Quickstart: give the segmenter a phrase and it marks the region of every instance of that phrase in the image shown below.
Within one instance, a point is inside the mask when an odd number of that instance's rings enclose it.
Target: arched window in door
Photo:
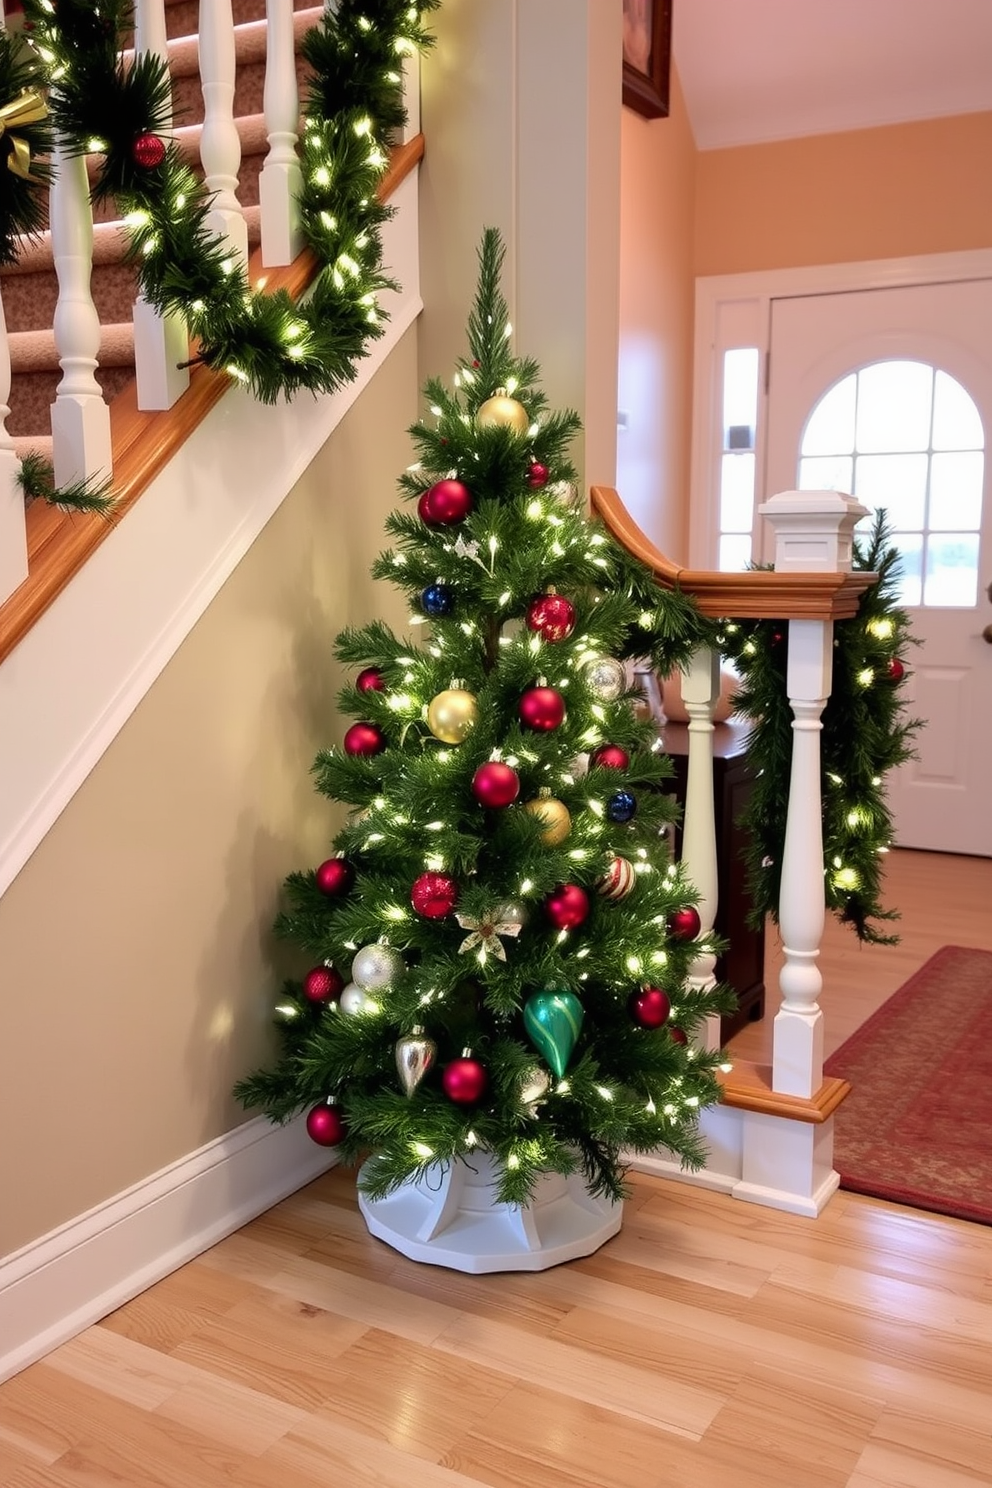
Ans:
[[[904,605],[949,608],[971,607],[976,603],[984,468],[984,435],[979,411],[966,389],[946,372],[918,360],[877,361],[845,376],[826,392],[809,415],[801,441],[798,480],[799,489],[837,489],[855,494],[869,509],[885,508],[901,558],[901,601]]]

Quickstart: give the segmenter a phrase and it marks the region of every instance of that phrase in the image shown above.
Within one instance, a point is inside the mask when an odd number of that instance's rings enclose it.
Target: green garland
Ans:
[[[898,939],[875,924],[898,919],[898,913],[881,905],[883,859],[891,839],[892,822],[884,791],[885,773],[913,756],[912,735],[921,725],[904,717],[905,652],[912,643],[907,615],[895,602],[898,553],[891,545],[883,513],[879,512],[866,544],[855,544],[854,568],[878,574],[877,582],[865,592],[857,617],[835,625],[832,689],[823,714],[821,740],[825,894],[827,906],[865,942],[891,944]],[[748,843],[747,859],[755,922],[770,914],[777,923],[792,749],[792,716],[786,689],[788,626],[781,621],[727,623],[717,643],[738,667],[742,684],[734,699],[737,712],[752,722],[748,751],[756,777],[753,793],[741,821]]]
[[[51,184],[52,174],[47,158],[53,150],[54,134],[41,93],[47,82],[40,62],[17,35],[0,29],[0,203],[0,267],[17,262],[21,238],[35,238],[44,231],[47,215],[45,193]]]
[[[232,261],[227,243],[205,228],[212,198],[183,160],[178,145],[163,138],[170,125],[167,64],[151,53],[125,63],[120,44],[132,21],[132,0],[26,0],[25,10],[47,72],[52,120],[71,153],[101,155],[92,190],[94,201],[113,196],[129,233],[129,257],[136,267],[143,296],[163,314],[181,314],[200,344],[196,360],[246,385],[257,399],[269,403],[300,390],[328,393],[351,381],[369,342],[383,333],[383,316],[375,300],[392,283],[382,271],[380,225],[390,215],[375,194],[388,162],[389,135],[403,120],[400,67],[403,55],[430,45],[421,17],[441,0],[345,0],[306,35],[302,52],[314,71],[307,92],[302,150],[303,186],[301,197],[303,235],[321,265],[304,304],[282,290],[267,294],[251,288],[244,267]]]

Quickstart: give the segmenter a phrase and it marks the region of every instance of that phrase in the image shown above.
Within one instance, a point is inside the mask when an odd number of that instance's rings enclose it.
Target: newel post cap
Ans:
[[[852,496],[833,490],[793,490],[778,493],[759,506],[758,511],[771,525],[775,534],[775,571],[780,572],[845,572],[852,568],[854,527],[869,511]]]

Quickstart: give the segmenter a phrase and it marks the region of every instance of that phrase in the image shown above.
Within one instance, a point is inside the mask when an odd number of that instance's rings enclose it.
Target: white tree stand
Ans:
[[[594,1252],[620,1230],[623,1204],[590,1196],[581,1175],[543,1174],[539,1179],[532,1201],[524,1208],[496,1202],[494,1195],[494,1159],[486,1152],[468,1159],[433,1166],[422,1179],[409,1181],[382,1199],[371,1200],[359,1190],[359,1205],[370,1233],[413,1260],[473,1273],[517,1270],[538,1271]]]

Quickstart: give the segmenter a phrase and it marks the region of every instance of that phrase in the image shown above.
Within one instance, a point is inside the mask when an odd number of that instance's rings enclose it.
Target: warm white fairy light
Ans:
[[[507,1159],[507,1167],[512,1170],[517,1170],[520,1165],[520,1158],[515,1152],[511,1152]]]
[[[425,865],[430,872],[443,872],[445,865],[445,861],[442,856],[435,854],[431,854],[424,857]]]
[[[571,1090],[570,1082],[566,1079],[561,1079],[555,1087],[555,1094],[568,1094]]]
[[[434,1156],[434,1150],[425,1143],[418,1141],[414,1141],[410,1143],[410,1148],[414,1155],[423,1160],[428,1160]]]
[[[527,507],[525,512],[526,516],[532,520],[538,520],[544,515],[544,509],[542,503],[535,499],[530,502]]]
[[[405,921],[408,917],[407,912],[402,906],[391,904],[385,907],[383,911],[383,918],[391,922],[398,923]]]
[[[874,671],[870,668],[864,668],[857,673],[856,678],[859,685],[866,688],[872,685],[874,681]]]
[[[530,878],[526,878],[521,882],[519,892],[522,894],[528,894],[534,889],[534,883]]]
[[[625,964],[627,969],[631,974],[636,976],[642,973],[643,967],[641,960],[636,955],[631,955],[626,958]]]
[[[612,1102],[614,1099],[614,1093],[608,1087],[601,1085],[597,1085],[596,1088],[597,1092],[604,1100]]]

